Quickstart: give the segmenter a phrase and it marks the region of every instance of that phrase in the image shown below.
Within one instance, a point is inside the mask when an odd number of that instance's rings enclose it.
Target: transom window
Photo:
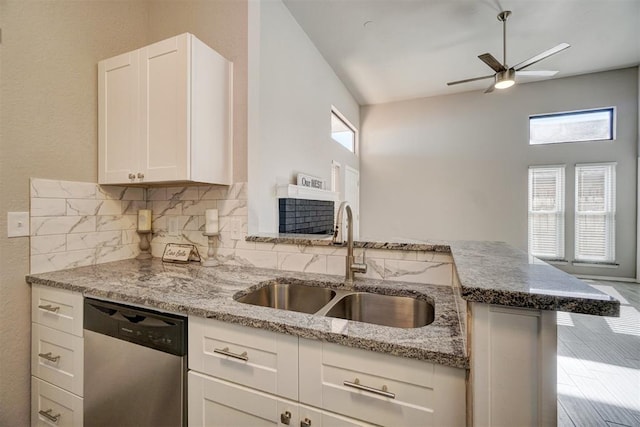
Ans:
[[[341,114],[334,108],[331,109],[331,136],[333,140],[355,154],[357,135],[357,131],[353,125]]]
[[[540,115],[529,116],[530,138],[529,145],[549,144],[573,142],[595,141],[614,140],[614,125],[615,111],[614,107],[606,108]]]

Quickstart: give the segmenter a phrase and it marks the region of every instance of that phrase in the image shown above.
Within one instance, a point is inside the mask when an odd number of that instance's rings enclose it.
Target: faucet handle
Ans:
[[[355,262],[350,266],[352,271],[354,272],[361,273],[366,273],[367,271],[366,257],[366,253],[363,249],[363,256],[362,263]]]

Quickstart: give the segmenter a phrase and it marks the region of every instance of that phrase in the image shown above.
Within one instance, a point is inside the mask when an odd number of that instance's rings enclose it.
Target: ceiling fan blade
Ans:
[[[486,93],[490,93],[494,91],[495,87],[495,83],[493,83],[483,92]]]
[[[486,76],[473,78],[462,80],[452,82],[448,82],[447,85],[453,85],[470,82],[474,81],[481,80],[494,77],[494,74]]]
[[[538,70],[534,71],[517,71],[516,74],[517,76],[532,77],[550,77],[555,75],[559,72],[557,71],[541,70]]]
[[[513,67],[517,72],[547,58],[548,57],[560,52],[570,47],[569,43],[562,43],[554,47],[535,56],[528,59],[518,64]]]
[[[481,60],[495,71],[498,72],[505,71],[506,69],[494,56],[489,53],[485,53],[485,54],[480,55],[477,57]]]

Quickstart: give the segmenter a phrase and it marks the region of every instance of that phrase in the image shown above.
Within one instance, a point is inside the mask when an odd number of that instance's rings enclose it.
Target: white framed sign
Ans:
[[[197,249],[195,245],[187,244],[178,244],[170,243],[165,246],[162,258],[162,262],[186,263],[190,261],[200,261],[200,257]]]

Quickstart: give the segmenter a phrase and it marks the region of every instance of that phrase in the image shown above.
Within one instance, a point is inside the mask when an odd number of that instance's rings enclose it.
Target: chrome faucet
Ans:
[[[333,243],[341,244],[345,241],[342,235],[343,211],[346,211],[347,217],[347,250],[345,274],[345,283],[350,285],[353,284],[354,273],[366,273],[367,267],[364,251],[363,254],[363,263],[356,263],[354,255],[353,230],[353,214],[348,202],[342,202],[339,207],[336,220],[336,224],[333,239]]]

